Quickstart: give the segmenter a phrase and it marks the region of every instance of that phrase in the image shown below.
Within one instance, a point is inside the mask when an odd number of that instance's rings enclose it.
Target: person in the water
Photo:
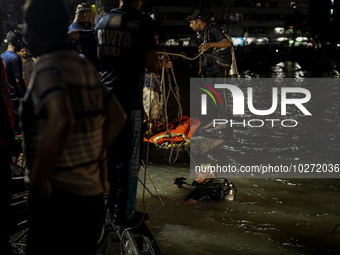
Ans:
[[[231,201],[236,199],[237,187],[236,185],[224,178],[216,178],[214,174],[210,173],[204,173],[198,172],[200,173],[196,173],[196,177],[192,184],[185,182],[186,178],[182,177],[176,177],[173,181],[174,186],[181,188],[184,184],[196,187],[186,196],[184,204],[188,205],[189,204],[206,201],[227,200]]]

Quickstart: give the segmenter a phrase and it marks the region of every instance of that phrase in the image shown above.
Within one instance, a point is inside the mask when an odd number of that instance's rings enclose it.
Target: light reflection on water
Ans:
[[[146,190],[145,201],[146,209],[151,215],[148,224],[158,243],[163,254],[227,254],[231,252],[239,254],[340,254],[340,179],[250,179],[242,178],[229,180],[238,185],[237,200],[232,202],[226,201],[203,202],[184,207],[182,202],[192,187],[186,187],[181,189],[173,187],[172,180],[177,176],[186,177],[188,183],[192,183],[188,165],[174,165],[172,166],[149,166],[149,171],[154,181],[162,188],[157,190],[165,206],[163,206],[149,178],[147,178],[147,186],[155,196],[151,197]],[[236,138],[225,143],[220,147],[225,151],[225,155],[231,162],[240,163],[247,161],[251,163],[263,160],[263,155],[269,152],[273,162],[299,162],[302,157],[305,162],[322,160],[328,158],[339,163],[339,106],[338,102],[340,94],[335,90],[322,102],[327,105],[326,110],[318,113],[323,119],[324,125],[319,126],[312,122],[308,123],[308,132],[312,130],[319,135],[315,137],[306,136],[306,130],[288,133],[284,130],[262,133],[257,130],[236,130]],[[308,77],[308,72],[304,71],[295,63],[281,63],[272,68],[272,77],[297,78]],[[140,185],[137,198],[137,209],[142,210],[142,188]],[[258,79],[259,75],[246,70],[241,77]],[[281,144],[275,144],[271,142],[274,138],[289,141]],[[322,86],[317,91],[312,93],[322,93]],[[142,170],[139,178],[144,179]]]

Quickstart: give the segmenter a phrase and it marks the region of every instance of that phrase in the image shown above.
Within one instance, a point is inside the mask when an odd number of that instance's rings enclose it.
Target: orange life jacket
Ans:
[[[172,122],[168,124],[168,130],[170,131],[171,135],[171,137],[167,130],[163,132],[156,134],[149,139],[145,136],[143,141],[153,143],[157,146],[159,146],[164,143],[167,142],[171,145],[173,139],[173,143],[177,144],[182,143],[189,143],[192,136],[198,128],[199,127],[201,122],[198,119],[194,118],[190,118],[187,116],[183,116],[181,121],[179,117]]]

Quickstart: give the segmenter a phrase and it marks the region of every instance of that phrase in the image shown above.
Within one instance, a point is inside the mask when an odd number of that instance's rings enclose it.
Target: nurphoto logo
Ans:
[[[201,94],[201,115],[208,115],[208,99],[207,94],[213,101],[216,108],[218,106],[217,99],[221,107],[224,107],[220,96],[217,90],[221,91],[225,91],[231,95],[232,99],[232,116],[240,116],[245,115],[245,109],[246,105],[251,114],[259,116],[268,116],[278,111],[279,107],[281,116],[287,116],[287,106],[291,105],[300,111],[305,116],[312,116],[311,112],[303,105],[309,102],[311,98],[311,94],[308,89],[300,87],[276,87],[268,88],[271,92],[271,100],[266,96],[265,100],[271,102],[271,106],[266,109],[257,109],[254,105],[254,87],[246,87],[246,95],[238,86],[229,84],[214,84],[214,87],[204,83],[201,84],[204,85],[197,88],[206,93]],[[245,119],[238,121],[219,118],[215,118],[213,121],[213,126],[221,124],[240,125],[252,127],[262,127],[267,123],[274,127],[276,123],[280,122],[282,127],[294,127],[298,124],[297,120],[291,118],[282,120],[273,118],[269,119]]]

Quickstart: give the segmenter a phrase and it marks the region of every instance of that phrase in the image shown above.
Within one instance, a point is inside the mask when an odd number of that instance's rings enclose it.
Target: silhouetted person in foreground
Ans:
[[[32,77],[25,99],[22,104],[22,123],[24,138],[25,155],[27,160],[28,173],[30,191],[29,204],[29,231],[27,249],[27,254],[31,255],[46,254],[87,254],[92,255],[96,254],[96,246],[104,221],[105,211],[103,195],[107,188],[104,169],[100,163],[105,160],[103,156],[108,145],[112,143],[125,121],[125,115],[119,103],[101,82],[98,73],[92,64],[86,59],[80,58],[78,53],[70,48],[66,43],[68,22],[68,14],[65,0],[28,0],[24,8],[25,36],[32,53],[38,57],[34,65]]]

